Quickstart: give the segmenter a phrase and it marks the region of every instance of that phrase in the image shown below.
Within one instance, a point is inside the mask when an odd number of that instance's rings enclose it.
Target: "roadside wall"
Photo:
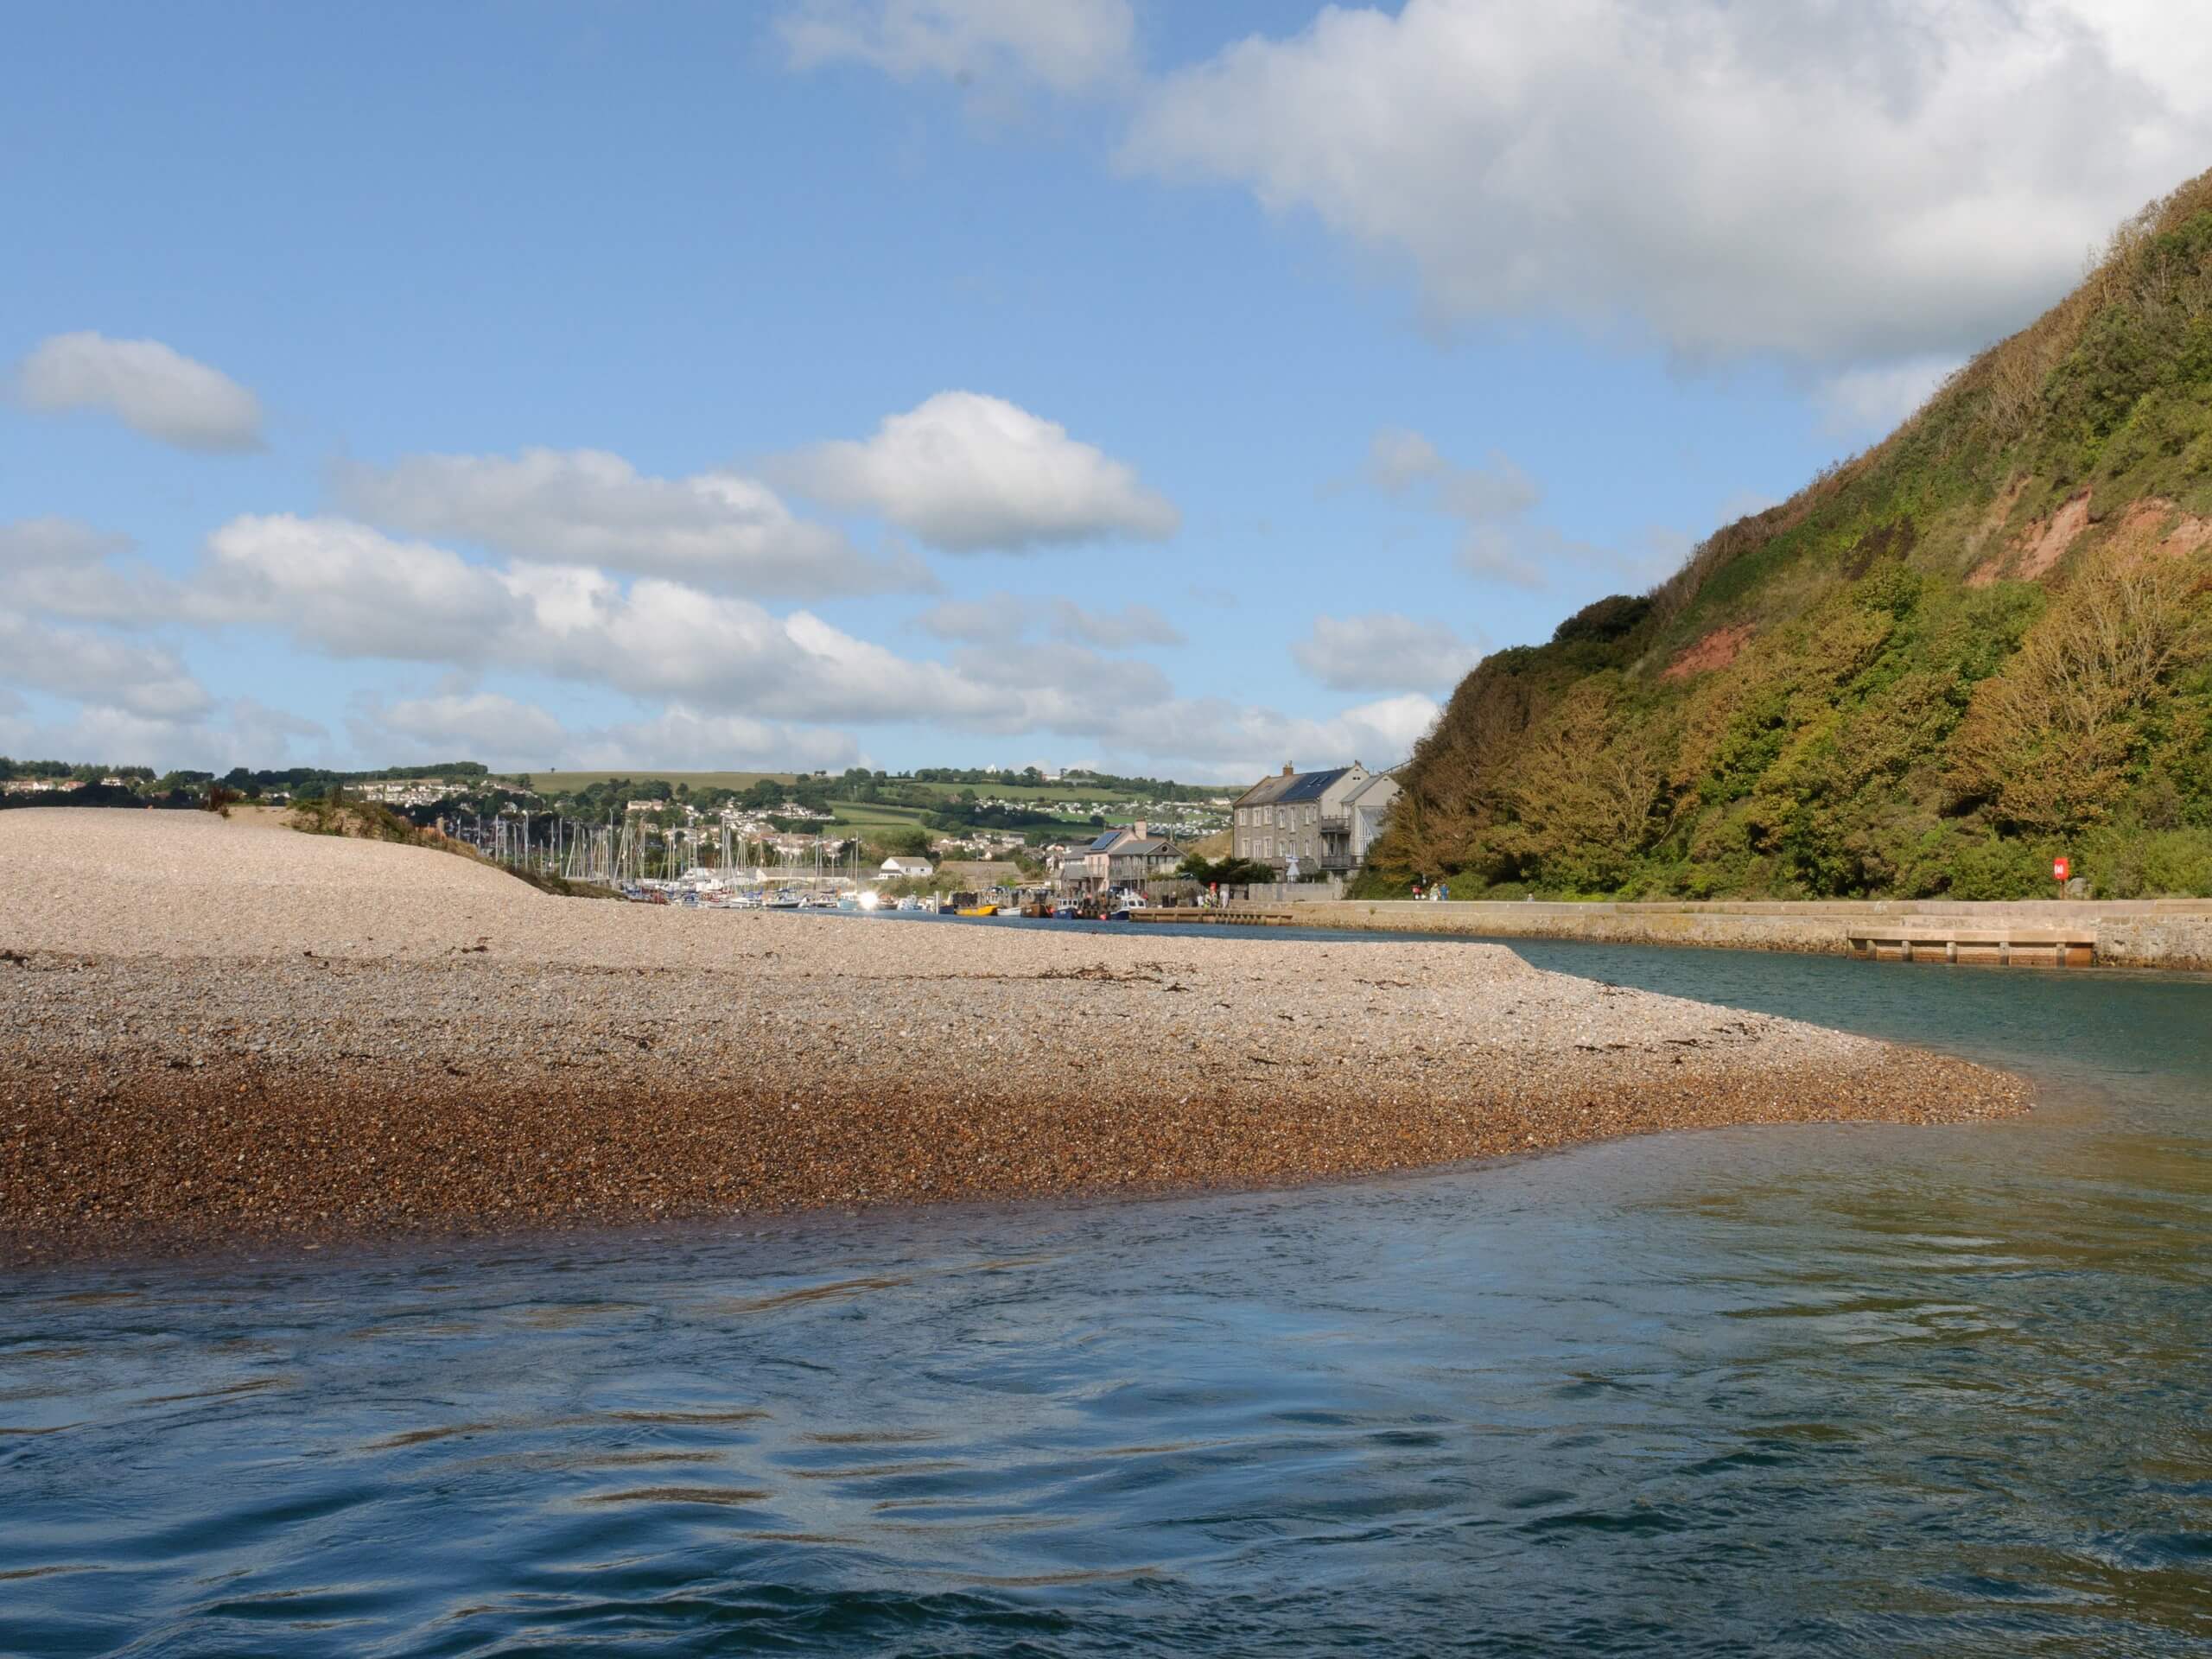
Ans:
[[[1873,920],[1909,917],[1974,931],[2088,924],[2095,929],[2097,962],[2103,965],[2212,971],[2212,900],[2044,900],[1978,904],[1922,901],[1827,902],[1599,903],[1343,900],[1315,903],[1289,900],[1264,905],[1306,926],[1461,933],[1493,938],[1537,938],[1849,955],[1851,932]]]

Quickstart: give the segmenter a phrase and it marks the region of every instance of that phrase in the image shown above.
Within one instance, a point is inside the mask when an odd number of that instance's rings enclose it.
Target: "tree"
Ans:
[[[1986,802],[2001,825],[2033,833],[2069,833],[2104,821],[2126,789],[2177,666],[2202,648],[2205,624],[2191,607],[2183,577],[2169,564],[2107,565],[2081,578],[2026,634],[2020,650],[2002,671],[1980,684],[1951,745],[1953,785],[1963,803]]]
[[[1508,792],[1514,817],[1514,830],[1501,839],[1522,861],[1552,880],[1583,891],[1616,887],[1653,835],[1655,812],[1665,791],[1666,767],[1647,724],[1617,713],[1602,683],[1586,682],[1576,686],[1537,729],[1522,753]]]

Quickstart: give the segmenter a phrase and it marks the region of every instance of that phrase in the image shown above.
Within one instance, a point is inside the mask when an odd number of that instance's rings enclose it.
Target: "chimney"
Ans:
[[[1146,838],[1147,826],[1146,821],[1139,820],[1134,822],[1131,827],[1135,836],[1139,839]]]
[[[1286,761],[1283,766],[1281,775],[1285,777],[1294,776],[1294,770],[1292,763]]]

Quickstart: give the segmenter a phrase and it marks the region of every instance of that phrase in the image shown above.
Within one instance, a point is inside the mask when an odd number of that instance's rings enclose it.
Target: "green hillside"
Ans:
[[[2212,173],[2131,219],[2080,289],[2028,328],[1981,354],[1884,443],[1823,474],[1789,502],[1719,531],[1653,594],[1605,599],[1563,623],[1549,644],[1495,653],[1463,682],[1402,777],[1406,790],[1367,881],[1375,891],[1447,875],[1456,893],[1722,897],[2049,896],[2052,855],[2067,853],[2101,896],[2212,893]]]

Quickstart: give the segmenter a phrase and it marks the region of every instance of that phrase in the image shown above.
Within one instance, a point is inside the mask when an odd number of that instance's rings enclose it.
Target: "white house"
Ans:
[[[934,873],[934,867],[927,858],[893,856],[885,859],[878,875],[885,880],[931,876]]]

